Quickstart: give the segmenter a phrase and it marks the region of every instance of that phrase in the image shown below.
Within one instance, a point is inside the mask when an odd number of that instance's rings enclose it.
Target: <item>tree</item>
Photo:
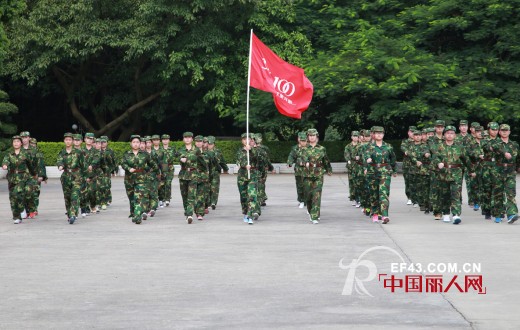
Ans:
[[[202,117],[206,111],[217,111],[220,117],[232,116],[231,109],[244,99],[249,27],[254,27],[264,31],[288,54],[299,54],[298,43],[291,34],[280,34],[281,29],[279,23],[285,19],[273,6],[285,4],[283,0],[266,2],[249,0],[206,1],[126,0],[112,2],[91,0],[68,1],[64,0],[31,1],[23,18],[12,23],[10,35],[13,41],[8,62],[4,73],[15,79],[24,79],[31,85],[38,85],[42,91],[49,90],[60,91],[66,99],[73,117],[88,131],[125,139],[132,133],[141,131],[151,124],[173,116],[180,118]]]

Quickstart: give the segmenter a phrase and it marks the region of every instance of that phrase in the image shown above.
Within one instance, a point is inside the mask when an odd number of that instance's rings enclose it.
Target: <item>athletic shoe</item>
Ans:
[[[14,224],[18,224],[22,222],[22,220],[20,219],[16,219],[15,221],[14,219]]]
[[[74,224],[75,220],[76,222],[76,217],[75,216],[71,216],[69,219],[69,224],[72,224],[70,225]]]
[[[460,224],[461,222],[461,218],[458,216],[453,216],[453,224],[456,225]]]
[[[356,208],[360,208],[360,206],[361,206],[359,202],[356,203]]]
[[[101,207],[102,210],[106,210],[107,208],[107,207],[104,203]]]
[[[473,210],[476,211],[478,211],[480,207],[479,204],[475,203],[473,206]]]
[[[165,204],[166,208],[167,207],[170,205],[170,201],[166,201]]]
[[[495,223],[501,223],[502,222],[502,218],[498,217],[495,218]]]
[[[409,199],[406,204],[408,205],[412,205],[412,201]]]
[[[351,205],[354,206],[358,205],[357,204],[354,200]]]
[[[258,220],[259,216],[259,214],[255,212],[254,214],[253,212],[253,220]]]
[[[388,217],[383,217],[382,220],[382,224],[386,224],[391,221],[390,220]]]
[[[374,223],[378,223],[379,221],[378,215],[377,214],[373,214],[372,216],[372,220]]]
[[[212,210],[215,210],[216,209],[216,205],[214,204],[212,204],[211,207]]]
[[[193,217],[192,216],[188,216],[186,219],[187,223],[190,224],[192,223],[193,219]]]
[[[442,216],[441,214],[434,214],[434,220],[441,220]]]
[[[444,215],[442,220],[444,221],[442,222],[449,223],[451,222],[450,215]]]
[[[159,201],[159,207],[161,207],[162,208],[164,204],[163,201]]]
[[[266,206],[266,202],[262,202],[261,205],[262,206]]]
[[[141,220],[147,220],[147,213],[143,213],[141,217]]]
[[[21,219],[26,219],[27,217],[27,213],[24,209],[24,212],[23,210],[20,216],[21,216]]]
[[[243,220],[246,224],[248,222],[248,218],[247,215],[244,215]]]
[[[154,216],[156,212],[155,210],[151,210],[149,213],[150,218],[151,217],[155,217]]]
[[[203,216],[202,215],[198,215],[197,218],[200,222],[201,221],[203,220]]]
[[[302,202],[300,202],[298,207],[301,209],[304,208],[305,204]],[[355,203],[352,205],[357,205]]]
[[[248,220],[248,224],[251,225],[253,225],[254,221],[253,223],[253,219],[249,218]]]
[[[36,218],[35,217],[35,212],[30,212],[28,217],[32,219]]]
[[[312,220],[312,223],[315,224],[319,224],[319,221],[317,220]]]
[[[508,219],[507,223],[509,224],[513,224],[518,218],[518,215],[514,214],[509,216],[508,215]]]
[[[418,207],[418,204],[414,203],[416,204],[413,204],[413,207],[416,208]]]

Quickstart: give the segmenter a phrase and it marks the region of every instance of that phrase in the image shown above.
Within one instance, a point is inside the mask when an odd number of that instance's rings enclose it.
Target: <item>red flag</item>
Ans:
[[[286,62],[280,58],[256,37],[256,35],[252,34],[251,66],[250,85],[255,88],[272,93],[276,107],[280,113],[286,116],[294,118],[301,119],[301,113],[307,109],[312,99],[313,91],[313,85],[304,74],[304,70]]]

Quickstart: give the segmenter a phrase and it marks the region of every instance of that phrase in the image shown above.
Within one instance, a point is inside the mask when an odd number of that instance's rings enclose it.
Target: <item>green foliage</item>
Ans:
[[[18,112],[18,108],[14,104],[10,103],[8,95],[4,91],[0,90],[0,133],[2,137],[0,140],[0,150],[3,150],[10,146],[11,141],[10,136],[14,135],[17,129],[16,125],[12,123],[12,116]]]

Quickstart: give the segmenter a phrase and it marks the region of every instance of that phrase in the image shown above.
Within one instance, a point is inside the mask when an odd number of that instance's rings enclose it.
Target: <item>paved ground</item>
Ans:
[[[128,205],[121,178],[113,179],[114,204],[108,210],[68,226],[65,219],[61,188],[58,180],[53,179],[43,186],[39,219],[15,225],[11,222],[5,179],[0,182],[0,230],[0,329],[85,329],[245,328],[406,329],[518,329],[520,322],[516,301],[520,294],[517,282],[520,225],[492,224],[465,206],[463,213],[463,224],[459,226],[438,222],[405,205],[402,176],[392,182],[391,223],[386,225],[373,224],[346,201],[346,175],[326,177],[321,224],[311,225],[304,210],[296,208],[294,178],[289,175],[275,175],[268,178],[268,203],[259,222],[252,226],[241,222],[235,176],[223,176],[221,199],[217,208],[202,221],[187,226],[182,215],[177,177],[174,181],[174,201],[172,206],[161,210],[154,219],[137,226],[127,219]],[[446,293],[406,293],[400,288],[393,294],[365,267],[358,267],[353,287],[346,284],[349,270],[340,268],[340,263],[346,266],[368,249],[380,246],[392,248],[409,263],[480,263],[486,294],[462,293],[452,290]],[[398,262],[400,257],[388,250],[375,250],[362,257],[366,265],[373,261],[378,274],[390,272],[390,262]],[[443,281],[449,281],[455,274],[444,274]],[[371,296],[360,293],[362,285]],[[361,282],[371,274],[375,280]],[[409,273],[396,273],[398,279]]]

